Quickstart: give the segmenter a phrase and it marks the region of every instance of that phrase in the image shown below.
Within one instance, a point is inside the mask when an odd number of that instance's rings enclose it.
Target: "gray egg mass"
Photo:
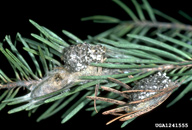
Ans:
[[[173,82],[169,79],[170,78],[166,76],[166,73],[164,73],[158,72],[157,74],[153,75],[152,75],[137,82],[135,86],[131,89],[136,90],[160,90],[166,88],[168,88],[170,83],[171,83]],[[130,96],[130,100],[132,101],[141,100],[149,97],[157,93],[158,92],[138,92],[136,93],[131,93]]]
[[[81,71],[87,68],[88,65],[92,62],[98,63],[102,61],[105,57],[106,48],[100,45],[92,45],[84,43],[81,44],[73,45],[64,49],[63,52],[62,61],[63,59],[66,68],[71,72],[76,72]]]

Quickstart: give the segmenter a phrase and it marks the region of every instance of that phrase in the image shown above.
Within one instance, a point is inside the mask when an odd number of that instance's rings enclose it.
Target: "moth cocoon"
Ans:
[[[169,84],[174,83],[168,78],[170,77],[166,76],[166,73],[163,73],[159,72],[155,74],[141,80],[137,82],[133,88],[131,89],[136,90],[159,90],[164,89],[169,87]],[[132,98],[129,100],[140,100],[151,96],[157,93],[155,92],[141,92],[139,93],[134,93],[130,94],[130,98]]]
[[[102,62],[103,59],[105,59],[105,55],[106,49],[104,46],[98,45],[92,45],[84,43],[81,44],[73,45],[69,47],[65,48],[64,48],[63,52],[62,59],[64,62],[65,68],[66,68],[71,72],[75,72],[85,70],[91,62],[93,62],[97,63]]]

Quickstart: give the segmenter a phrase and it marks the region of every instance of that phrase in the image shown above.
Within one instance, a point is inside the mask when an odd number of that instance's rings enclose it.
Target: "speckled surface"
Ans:
[[[92,62],[96,63],[100,63],[105,57],[106,48],[100,45],[92,45],[84,43],[81,44],[73,45],[64,49],[62,58],[64,62],[65,68],[66,68],[71,72],[75,72],[85,70],[90,63]]]

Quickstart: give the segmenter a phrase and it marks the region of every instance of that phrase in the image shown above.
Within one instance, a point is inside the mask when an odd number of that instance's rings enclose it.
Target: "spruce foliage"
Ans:
[[[0,43],[0,47],[1,55],[4,55],[8,61],[7,64],[10,64],[15,75],[9,78],[1,69],[0,72],[0,83],[1,85],[16,81],[23,81],[38,80],[44,77],[45,74],[57,67],[64,66],[60,59],[64,48],[74,44],[84,43],[85,42],[94,45],[100,44],[111,50],[108,54],[108,57],[104,63],[91,63],[92,66],[117,69],[124,69],[129,70],[129,73],[118,74],[114,75],[94,76],[82,76],[81,78],[85,80],[90,80],[90,82],[83,84],[75,84],[70,91],[64,92],[62,90],[34,99],[35,100],[46,98],[44,101],[37,104],[20,104],[17,108],[14,105],[20,103],[20,98],[16,95],[23,90],[19,87],[5,90],[0,90],[0,110],[6,108],[6,105],[13,105],[13,107],[8,113],[14,113],[24,110],[28,111],[30,115],[39,109],[37,108],[45,104],[49,104],[49,108],[45,112],[40,115],[37,121],[43,120],[51,116],[64,109],[66,109],[63,114],[61,123],[65,123],[82,109],[86,109],[88,111],[93,111],[92,115],[97,114],[94,110],[93,102],[87,99],[86,96],[94,96],[95,88],[96,83],[107,87],[113,87],[116,89],[122,89],[118,84],[106,80],[109,76],[117,79],[124,83],[132,85],[134,82],[146,77],[158,71],[164,71],[174,81],[182,82],[182,86],[184,88],[166,107],[170,107],[185,96],[185,94],[192,90],[192,72],[191,67],[192,47],[190,43],[192,42],[191,37],[192,26],[184,24],[181,22],[167,15],[162,12],[151,7],[147,0],[138,1],[132,0],[135,10],[133,10],[126,4],[119,0],[112,0],[126,12],[130,19],[125,20],[121,20],[112,16],[96,15],[87,17],[80,19],[83,21],[91,20],[98,23],[113,23],[114,27],[95,36],[88,35],[88,38],[84,40],[79,38],[66,30],[62,30],[63,34],[70,38],[65,40],[47,28],[39,24],[32,20],[28,20],[33,26],[39,30],[40,34],[31,34],[32,38],[26,38],[17,32],[16,41],[12,41],[9,35],[5,36],[5,41]],[[28,54],[33,64],[29,64],[18,50],[15,45],[16,42],[23,43],[23,48]],[[112,105],[112,104],[97,101],[97,110],[99,111]],[[123,98],[110,93],[105,95],[106,98],[111,98],[121,100],[123,100]],[[181,11],[180,14],[187,19],[191,21],[192,19],[189,15]],[[123,123],[121,127],[124,127],[136,118],[134,118]],[[156,17],[160,17],[169,22],[159,21]],[[68,106],[68,105],[71,101],[75,101],[74,105]],[[5,48],[3,44],[7,44],[10,46]],[[134,78],[128,78],[131,74]],[[81,96],[81,98],[76,97]]]

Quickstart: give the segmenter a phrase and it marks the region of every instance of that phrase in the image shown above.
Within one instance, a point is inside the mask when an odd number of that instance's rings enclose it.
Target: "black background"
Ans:
[[[0,22],[0,41],[3,41],[5,35],[11,35],[13,41],[17,32],[21,33],[22,36],[31,38],[30,33],[38,33],[37,29],[36,29],[29,23],[29,19],[33,20],[39,24],[44,26],[48,28],[57,34],[61,37],[63,37],[61,30],[64,29],[76,35],[82,39],[86,39],[86,35],[95,35],[101,32],[114,26],[113,24],[99,24],[90,22],[82,22],[79,20],[83,17],[94,15],[108,15],[116,17],[125,20],[129,19],[125,12],[117,5],[113,2],[109,0],[94,0],[96,1],[88,0],[72,0],[68,1],[46,1],[45,3],[41,2],[41,3],[33,1],[31,2],[27,1],[23,1],[20,3],[13,3],[9,2],[5,3],[1,3],[0,14],[1,17]],[[21,112],[10,115],[6,112],[12,107],[7,107],[0,112],[0,130],[3,126],[6,129],[42,129],[58,129],[56,130],[65,129],[114,129],[112,128],[120,129],[121,122],[117,121],[108,126],[105,125],[106,122],[115,117],[113,116],[105,116],[101,115],[102,111],[93,117],[90,116],[91,112],[86,112],[85,110],[81,110],[77,115],[65,124],[60,124],[61,120],[60,116],[64,110],[56,115],[49,118],[38,123],[36,123],[37,116],[42,113],[41,109],[36,113],[29,118],[28,119],[27,112]],[[192,93],[186,94],[183,99],[182,99],[173,106],[169,108],[166,108],[166,104],[173,100],[178,93],[176,92],[165,102],[160,106],[154,110],[148,113],[141,116],[134,121],[126,127],[126,129],[139,128],[155,128],[155,123],[186,123],[190,126],[192,125],[191,112],[192,108],[190,104],[189,98],[191,97]],[[171,16],[180,20],[185,23],[192,24],[177,13],[180,10],[187,12],[185,13],[191,14],[191,4],[189,0],[188,1],[176,0],[172,1],[164,0],[148,0],[151,6]],[[1,64],[2,68],[9,70],[6,66],[9,63],[4,63],[3,57],[1,59]],[[130,1],[126,1],[127,5],[133,6]],[[180,88],[181,91],[183,88]],[[171,2],[173,3],[166,3]]]

